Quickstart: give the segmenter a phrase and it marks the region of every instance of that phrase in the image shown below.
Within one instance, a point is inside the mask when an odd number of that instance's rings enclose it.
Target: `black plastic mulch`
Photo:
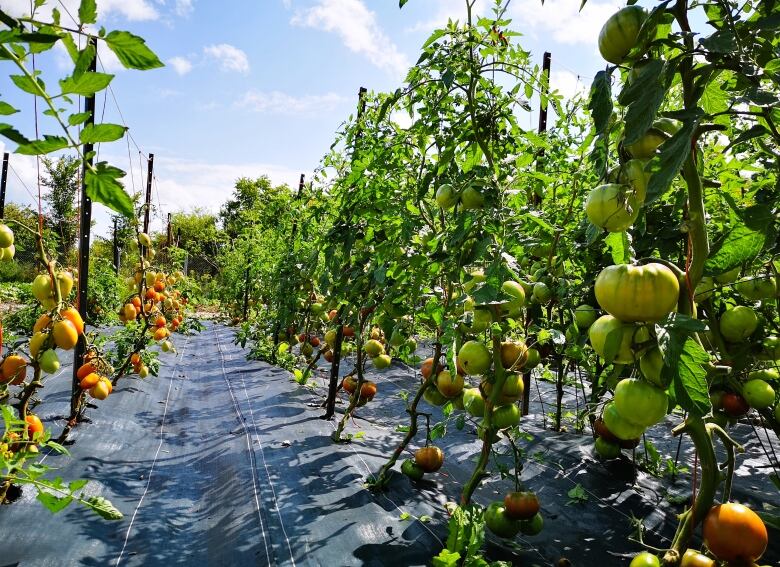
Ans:
[[[108,522],[75,505],[55,516],[44,510],[28,487],[16,503],[0,508],[0,565],[252,565],[395,566],[428,564],[446,539],[446,501],[457,501],[461,487],[470,475],[479,444],[471,422],[459,431],[452,416],[446,437],[435,441],[447,454],[443,469],[415,486],[398,473],[385,494],[373,494],[364,488],[365,477],[378,469],[403,435],[395,429],[409,421],[399,392],[416,387],[411,370],[398,364],[371,376],[379,384],[379,395],[350,422],[351,443],[336,445],[329,438],[336,424],[320,419],[324,380],[314,379],[315,388],[296,385],[285,370],[245,359],[246,351],[233,344],[231,329],[211,324],[199,335],[177,338],[178,355],[164,355],[159,378],[125,380],[108,400],[88,413],[93,422],[76,428],[70,457],[51,455],[44,459],[64,479],[88,478],[87,493],[105,495],[125,514],[123,521]],[[487,555],[519,565],[552,565],[565,556],[576,566],[624,565],[641,547],[627,539],[633,532],[631,516],[645,518],[645,541],[662,548],[674,532],[675,516],[691,493],[691,474],[681,474],[675,483],[635,471],[628,458],[604,464],[594,459],[590,437],[542,430],[542,408],[535,402],[524,426],[530,434],[523,480],[541,499],[546,528],[540,535],[508,542],[489,537]],[[747,445],[735,481],[734,499],[758,508],[780,506],[778,492],[767,478],[772,469],[750,426],[742,423],[731,431]],[[50,379],[38,415],[58,432],[67,407],[70,370],[64,364],[60,376]],[[494,475],[477,491],[476,500],[484,504],[502,497],[513,484]],[[677,439],[653,438],[663,456],[675,457]],[[761,564],[780,564],[780,546],[772,544]],[[686,439],[681,447],[681,463],[692,462],[692,445]],[[565,403],[573,408],[578,400],[568,390]],[[442,419],[440,408],[430,408],[434,423]],[[539,383],[545,399],[551,399],[549,384]],[[570,499],[572,488],[584,497]],[[771,437],[775,452],[780,453],[776,438]],[[770,543],[780,535],[770,529]]]

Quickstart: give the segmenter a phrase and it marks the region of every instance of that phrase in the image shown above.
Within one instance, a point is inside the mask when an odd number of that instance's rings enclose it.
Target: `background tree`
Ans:
[[[259,223],[263,228],[271,228],[276,226],[290,208],[293,197],[293,193],[287,185],[273,186],[269,178],[264,175],[254,180],[247,178],[241,178],[237,180],[233,196],[221,209],[219,215],[223,229],[229,238],[233,240],[248,226]]]
[[[47,205],[46,210],[51,226],[59,241],[58,251],[63,259],[67,257],[74,246],[77,233],[78,213],[75,202],[76,195],[80,185],[80,161],[74,156],[65,156],[54,160],[46,158],[42,159],[45,170],[45,174],[41,183],[50,190],[42,197]]]

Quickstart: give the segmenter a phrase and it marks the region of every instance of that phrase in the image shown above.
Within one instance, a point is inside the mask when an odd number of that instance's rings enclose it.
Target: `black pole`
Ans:
[[[120,249],[118,239],[118,219],[114,217],[113,240],[113,254],[114,266],[116,275],[119,275],[121,258]]]
[[[9,153],[5,152],[3,156],[2,171],[2,175],[0,179],[0,218],[4,218],[4,211],[6,195],[7,178],[8,174],[9,157]]]
[[[152,186],[153,174],[154,154],[149,154],[148,162],[147,183],[145,201],[144,213],[143,232],[148,234],[149,230]],[[142,256],[145,257],[146,253],[145,247],[142,247]]]
[[[83,320],[87,320],[87,297],[89,274],[89,261],[92,203],[87,193],[86,176],[87,170],[92,167],[93,159],[93,144],[83,144],[83,154],[84,158],[82,168],[81,206],[79,226],[79,250],[77,304],[78,311]],[[83,363],[86,341],[82,334],[75,348],[72,380],[71,419],[77,418],[80,411],[81,391],[77,374],[79,368]],[[85,98],[84,111],[90,115],[86,121],[86,125],[94,124],[95,99],[93,95]],[[96,54],[92,59],[89,70],[94,73],[96,69],[97,58]],[[95,50],[97,43],[95,38],[90,38],[89,42]]]
[[[547,98],[549,94],[549,86],[551,63],[551,52],[544,52],[543,59],[542,73],[547,77],[546,86],[542,94],[540,109],[538,131],[540,133],[546,132],[547,128],[548,108],[548,102]]]
[[[167,241],[166,246],[170,247],[172,243],[172,224],[171,226],[172,218],[172,214],[169,212],[167,216]]]

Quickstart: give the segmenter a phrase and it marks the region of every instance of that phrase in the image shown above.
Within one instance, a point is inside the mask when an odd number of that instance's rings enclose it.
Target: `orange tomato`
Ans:
[[[101,400],[105,400],[110,394],[112,390],[111,383],[105,378],[101,378],[89,391],[90,396],[96,399]]]
[[[154,333],[154,340],[158,341],[163,340],[169,336],[169,331],[164,327],[162,327],[157,329]]]
[[[80,388],[83,390],[88,390],[92,388],[97,385],[101,378],[97,373],[93,372],[88,374],[83,378],[81,379],[80,384]]]
[[[74,324],[69,319],[64,319],[54,324],[52,333],[55,344],[64,350],[70,350],[78,343],[78,333]]]
[[[167,322],[164,316],[160,315],[158,315],[155,321],[155,326],[159,328],[161,327],[165,327]]]
[[[421,373],[424,379],[428,379],[431,375],[433,368],[432,369],[433,363],[433,357],[425,359],[421,366]]]
[[[165,283],[161,280],[157,280],[154,284],[154,290],[157,292],[162,292],[165,288]]]
[[[140,364],[141,363],[141,359],[140,354],[136,352],[131,355],[130,360],[132,365],[136,366]]]
[[[36,416],[32,414],[28,414],[25,418],[25,420],[27,427],[28,436],[31,440],[33,438],[38,434],[42,434],[44,430],[44,427],[40,419]]]
[[[69,320],[74,326],[78,334],[83,334],[84,330],[84,322],[78,311],[72,307],[60,311],[60,314],[63,318]]]
[[[138,296],[134,296],[131,301],[133,305],[136,309],[138,311],[140,311],[142,303],[141,298]]]
[[[77,371],[77,378],[82,379],[88,375],[97,371],[96,365],[92,362],[87,362],[81,366]]]
[[[133,303],[126,303],[123,309],[125,318],[127,321],[131,321],[135,320],[138,314],[138,311]]]
[[[343,326],[343,336],[346,337],[353,337],[355,336],[355,332],[353,328],[345,326],[344,328]]]
[[[145,298],[150,300],[152,301],[156,301],[157,299],[157,294],[154,288],[148,288],[145,295]]]
[[[0,372],[5,383],[10,383],[13,385],[19,385],[26,379],[27,361],[22,357],[15,354],[11,354],[4,359],[0,368]]]
[[[444,460],[444,455],[442,450],[435,446],[430,446],[426,447],[422,447],[415,452],[415,463],[424,471],[429,473],[434,472],[440,469]]]
[[[768,533],[765,525],[757,514],[745,506],[737,503],[728,502],[720,505],[713,506],[706,516],[703,526],[703,539],[708,548],[719,560],[738,563],[752,563],[761,557],[765,551],[768,544]]]
[[[48,314],[42,314],[38,319],[35,324],[33,328],[33,333],[41,332],[49,326],[52,320]]]

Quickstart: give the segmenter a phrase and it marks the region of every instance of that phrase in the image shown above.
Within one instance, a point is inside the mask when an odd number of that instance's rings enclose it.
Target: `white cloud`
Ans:
[[[572,99],[575,95],[587,92],[589,87],[587,81],[571,72],[563,70],[552,70],[550,77],[550,86],[553,91],[556,91],[566,99]]]
[[[430,4],[436,4],[435,15],[427,20],[418,22],[406,30],[411,32],[428,31],[445,27],[449,20],[464,22],[467,16],[463,0],[435,0]],[[490,17],[493,12],[488,8],[494,4],[485,0],[477,0],[472,12],[474,16],[481,16]]]
[[[178,75],[182,76],[188,74],[192,69],[193,65],[186,57],[176,56],[169,59],[168,63],[171,67]]]
[[[218,60],[221,68],[226,71],[234,71],[242,73],[248,73],[250,68],[248,58],[245,52],[240,49],[228,44],[219,44],[204,47],[204,53],[208,56]]]
[[[383,31],[377,21],[376,14],[368,9],[362,0],[318,0],[315,6],[296,12],[291,21],[293,25],[317,29],[337,34],[348,49],[364,56],[375,66],[401,76],[405,74],[410,64],[398,48]]]
[[[331,111],[349,99],[335,93],[327,93],[323,95],[309,95],[297,97],[278,91],[263,92],[259,91],[249,91],[237,102],[238,106],[245,107],[257,112],[276,114],[298,114],[319,113]]]
[[[191,14],[193,10],[193,0],[176,0],[174,8],[175,13],[179,16],[185,17]]]
[[[537,0],[518,0],[510,5],[508,15],[514,20],[510,26],[530,35],[539,37],[546,36],[560,44],[585,44],[595,46],[601,28],[608,17],[623,6],[624,2],[613,0],[589,0],[580,12],[580,2],[571,0],[549,0],[543,5]]]

